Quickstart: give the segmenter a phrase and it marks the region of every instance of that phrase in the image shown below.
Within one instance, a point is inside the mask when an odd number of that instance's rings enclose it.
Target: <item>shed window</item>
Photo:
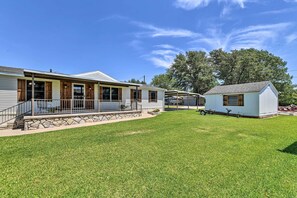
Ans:
[[[149,102],[157,102],[157,91],[149,91]]]
[[[242,94],[238,94],[240,95],[224,95],[223,98],[223,105],[226,106],[244,106],[244,95]]]

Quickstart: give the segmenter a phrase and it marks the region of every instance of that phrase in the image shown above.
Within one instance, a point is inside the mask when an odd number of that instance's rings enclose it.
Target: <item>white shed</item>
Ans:
[[[217,86],[205,93],[206,102],[205,107],[206,110],[212,110],[218,113],[227,113],[227,110],[231,110],[230,114],[239,115],[247,117],[260,117],[258,118],[274,116],[278,114],[278,92],[272,83],[268,81],[261,82],[251,83],[231,85]]]

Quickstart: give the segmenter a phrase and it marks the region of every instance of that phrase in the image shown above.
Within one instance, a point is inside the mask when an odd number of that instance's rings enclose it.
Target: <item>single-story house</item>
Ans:
[[[165,101],[165,90],[160,88],[133,83],[121,82],[99,71],[90,72],[86,73],[71,75],[53,72],[51,70],[47,72],[28,69],[8,67],[0,66],[0,125],[16,117],[25,116],[31,116],[30,118],[41,116],[45,117],[49,115],[53,116],[77,114],[103,113],[104,112],[138,112],[147,111],[155,109],[164,110]]]
[[[265,82],[260,82],[240,84],[230,85],[217,86],[213,88],[204,94],[206,99],[205,109],[214,111],[218,113],[225,113],[229,110],[231,114],[243,116],[248,117],[266,117],[273,116],[278,114],[278,92],[272,83],[268,81],[263,81]]]

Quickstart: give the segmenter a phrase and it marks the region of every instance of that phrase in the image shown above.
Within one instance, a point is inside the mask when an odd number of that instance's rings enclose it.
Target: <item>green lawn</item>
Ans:
[[[236,118],[216,115],[200,116],[195,110],[185,111],[166,112],[155,118],[66,130],[25,136],[0,138],[0,197],[18,197],[22,196],[31,197],[35,196],[44,197],[52,196],[77,197],[95,196],[116,197],[216,197],[297,197],[297,117],[283,116],[267,119],[256,119]],[[285,147],[287,152],[281,152]]]

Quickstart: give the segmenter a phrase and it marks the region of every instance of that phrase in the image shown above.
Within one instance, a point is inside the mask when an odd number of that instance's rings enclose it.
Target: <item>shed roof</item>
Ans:
[[[205,95],[223,94],[227,94],[244,93],[255,92],[259,92],[264,88],[269,85],[272,85],[273,89],[277,92],[275,88],[271,82],[269,81],[263,81],[261,82],[247,83],[243,84],[227,85],[217,86],[213,88],[204,94]]]

